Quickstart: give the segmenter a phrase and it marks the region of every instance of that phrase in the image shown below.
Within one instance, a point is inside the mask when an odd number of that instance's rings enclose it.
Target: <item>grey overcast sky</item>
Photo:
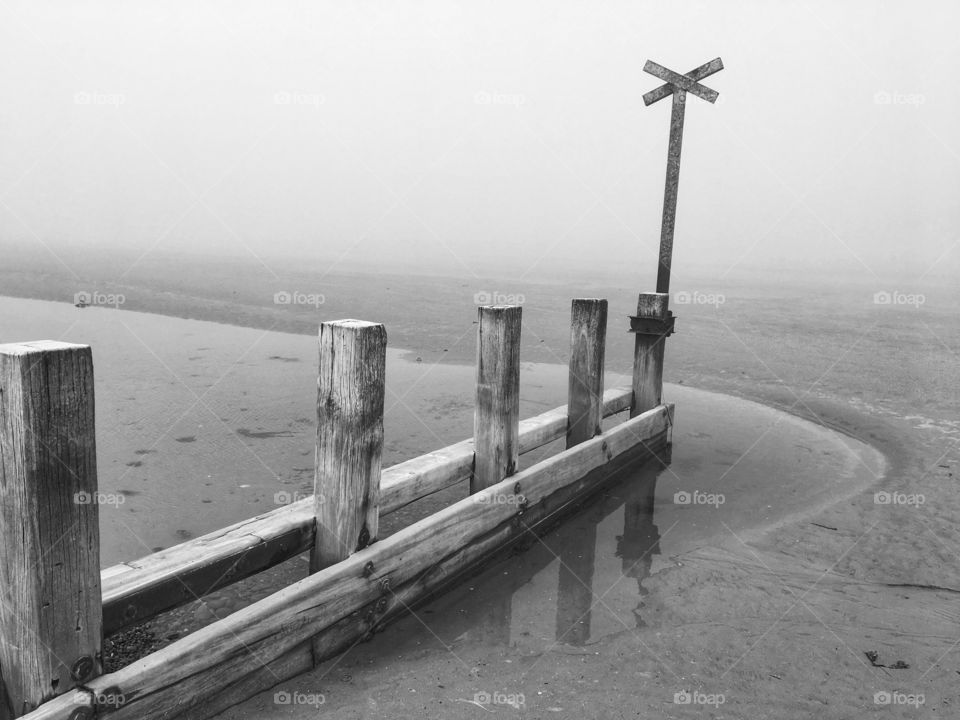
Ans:
[[[954,2],[590,2],[340,1],[4,2],[0,7],[0,234],[3,243],[74,249],[121,246],[140,252],[224,253],[233,256],[292,255],[381,267],[469,273],[499,268],[534,279],[561,267],[653,267],[658,240],[670,101],[645,108],[640,96],[660,83],[641,69],[648,58],[683,72],[720,55],[726,69],[703,82],[721,93],[716,106],[692,99],[686,117],[675,262],[722,275],[732,268],[793,267],[804,273],[827,267],[867,277],[895,272],[907,282],[956,273],[960,265],[959,5]]]

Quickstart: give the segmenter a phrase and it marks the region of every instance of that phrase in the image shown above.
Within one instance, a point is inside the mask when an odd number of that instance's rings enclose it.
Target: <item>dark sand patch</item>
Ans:
[[[236,433],[244,437],[255,439],[266,439],[282,437],[293,437],[294,433],[288,430],[282,431],[252,431],[245,428],[241,428],[236,431]]]

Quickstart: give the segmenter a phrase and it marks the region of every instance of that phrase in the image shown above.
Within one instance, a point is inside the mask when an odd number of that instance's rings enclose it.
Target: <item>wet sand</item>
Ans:
[[[787,524],[805,522],[824,508],[854,496],[879,482],[888,466],[880,452],[860,442],[767,407],[727,396],[671,385],[665,390],[678,407],[672,456],[665,468],[655,461],[624,473],[622,479],[542,538],[527,537],[523,550],[503,559],[441,597],[417,609],[374,638],[308,674],[289,680],[224,714],[225,718],[305,717],[308,708],[283,705],[284,698],[323,699],[322,711],[332,717],[475,717],[481,710],[519,713],[519,717],[595,717],[623,706],[623,696],[609,697],[603,705],[584,706],[581,692],[595,683],[619,681],[620,669],[590,670],[571,686],[559,681],[572,657],[584,664],[619,652],[624,641],[647,645],[676,630],[675,615],[697,609],[708,615],[718,609],[714,599],[689,588],[678,597],[669,590],[673,579],[684,572],[686,557],[704,551],[725,553],[732,568],[754,570],[757,563],[743,548]],[[651,704],[659,707],[685,688],[685,682],[679,675]],[[754,445],[747,453],[741,449],[748,439]]]
[[[871,487],[814,501],[805,516],[782,518],[771,531],[752,533],[741,542],[709,542],[669,555],[672,562],[643,581],[646,627],[608,636],[588,653],[552,649],[526,674],[517,671],[527,660],[508,654],[512,645],[480,644],[465,668],[449,652],[439,661],[434,649],[405,655],[388,682],[351,688],[354,672],[330,672],[319,684],[303,677],[304,687],[319,687],[331,698],[325,714],[347,718],[399,716],[450,717],[485,716],[486,710],[465,702],[477,692],[523,693],[528,703],[518,710],[504,704],[485,709],[526,717],[861,717],[950,717],[960,702],[955,688],[958,670],[956,593],[960,588],[956,523],[960,507],[955,478],[957,425],[955,322],[938,309],[921,316],[895,311],[873,317],[849,303],[831,319],[830,332],[822,332],[823,303],[788,305],[762,292],[750,313],[718,313],[716,325],[700,308],[685,308],[681,330],[668,349],[667,379],[754,400],[835,429],[880,449],[889,463],[885,475]],[[877,503],[876,491],[925,496],[921,507]],[[677,704],[675,694],[686,689],[726,700],[722,705]],[[275,716],[315,716],[316,708],[272,706]],[[244,707],[270,709],[273,695],[269,692]],[[555,704],[531,704],[548,685]],[[917,694],[924,695],[921,706],[894,703]],[[244,425],[252,433],[273,432],[277,427]],[[280,442],[285,438],[242,438],[247,441]],[[241,718],[240,708],[223,716]],[[69,339],[89,343],[89,335]],[[834,313],[838,304],[823,298]]]

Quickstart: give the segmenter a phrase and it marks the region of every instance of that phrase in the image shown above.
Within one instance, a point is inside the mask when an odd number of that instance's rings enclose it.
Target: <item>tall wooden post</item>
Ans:
[[[9,706],[0,711],[17,717],[101,673],[102,626],[95,428],[93,367],[91,347],[51,341],[0,345],[0,554],[0,668]]]
[[[320,355],[317,405],[318,421],[314,491],[315,495],[316,538],[311,554],[310,571],[314,572],[342,560],[375,540],[378,533],[380,476],[383,439],[383,418],[385,383],[386,334],[384,325],[354,320],[321,323],[319,339]]]
[[[661,237],[656,292],[661,293],[669,292],[679,179],[682,140],[687,93],[691,93],[711,103],[715,102],[718,96],[717,92],[700,84],[699,81],[723,69],[723,63],[719,57],[683,75],[648,60],[643,70],[663,80],[667,83],[643,95],[644,102],[648,106],[668,96],[672,96],[672,106],[661,230]]]
[[[662,400],[663,372],[665,338],[673,331],[673,319],[668,309],[668,293],[640,293],[638,301],[637,316],[632,318],[632,330],[636,333],[632,383],[633,395],[630,417],[634,417],[661,404]]]
[[[573,299],[571,310],[571,340],[568,389],[568,421],[566,443],[567,449],[593,437],[601,431],[600,424],[602,417],[602,400],[604,389],[605,336],[607,319],[607,301],[603,299]]]
[[[469,491],[473,493],[496,484],[516,472],[518,466],[519,444],[519,382],[521,315],[521,306],[482,306],[479,311],[477,377],[474,431],[475,449],[474,467]]]

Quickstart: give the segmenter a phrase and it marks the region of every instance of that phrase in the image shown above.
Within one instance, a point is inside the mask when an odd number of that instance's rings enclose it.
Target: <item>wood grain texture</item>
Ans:
[[[675,87],[674,93],[678,89],[688,92],[710,103],[715,103],[719,93],[700,84],[695,80],[687,76],[671,70],[653,61],[648,60],[645,64],[644,71],[655,76],[669,84]]]
[[[366,612],[386,596],[381,615],[403,602],[409,604],[536,524],[556,516],[579,497],[599,487],[596,472],[605,473],[622,454],[661,446],[667,430],[667,407],[660,407],[561,453],[446,508],[347,558],[188,636],[112,674],[97,678],[89,686],[91,692],[102,693],[106,688],[117,687],[126,700],[111,716],[117,720],[173,718],[187,706],[215,696],[221,689],[287,655],[305,641],[340,622],[377,624],[379,615]],[[65,720],[76,706],[72,699],[56,698],[27,719],[53,718]],[[521,496],[526,503],[498,501],[504,496]],[[352,634],[365,626],[357,624]]]
[[[604,375],[605,339],[607,319],[607,301],[603,299],[573,299],[571,310],[571,326],[568,389],[568,423],[566,437],[566,448],[571,447],[600,433],[602,414]]]
[[[521,538],[529,542],[531,529],[539,535],[562,518],[567,510],[575,510],[578,501],[616,481],[618,472],[644,461],[650,454],[659,453],[667,441],[665,432],[639,446],[618,456],[608,464],[589,473],[578,485],[582,487],[580,494],[559,491],[550,497],[551,503],[541,503],[527,512],[524,523],[511,521],[480,537],[402,586],[382,589],[378,598],[321,631],[315,638],[316,644],[323,648],[321,659],[331,660],[355,644],[358,638],[367,639],[408,612],[462,581],[484,564],[505,553]],[[313,668],[310,642],[296,646],[285,654],[245,675],[239,673],[227,686],[211,695],[184,693],[177,709],[177,720],[204,720],[268,688],[289,689],[284,681]],[[531,552],[539,555],[536,567],[541,568],[556,560],[556,555],[541,543],[536,543]],[[622,499],[613,498],[606,501],[600,511],[602,518],[621,507]],[[240,672],[238,664],[225,673]],[[452,638],[461,633],[455,630]]]
[[[657,293],[668,293],[669,289],[675,231],[683,131],[686,102],[683,90],[676,90],[673,95],[671,111],[671,120],[668,145],[667,165],[665,175],[665,185],[662,212],[661,237],[659,252],[659,261],[656,288]]]
[[[101,640],[101,599],[93,365],[90,347],[50,341],[0,345],[0,535],[3,539],[0,567],[0,659],[9,707],[17,717],[76,685],[70,669],[81,656],[90,658],[88,677],[98,674]]]
[[[314,543],[314,497],[306,498],[139,559],[112,566],[102,571],[104,631],[110,633],[181,605],[308,551]],[[417,500],[456,484],[467,482],[472,474],[474,446],[472,438],[382,470],[380,492],[381,516],[393,512]],[[562,437],[567,427],[567,407],[559,407],[519,423],[519,452],[525,453]],[[606,390],[603,397],[603,416],[607,417],[629,410],[633,394],[631,387]]]
[[[630,415],[635,417],[662,403],[662,397],[665,336],[656,336],[637,333],[635,337],[635,349],[633,371],[633,402]],[[668,294],[659,293],[640,293],[638,300],[637,316],[662,319],[666,317],[668,308]]]
[[[314,572],[338,562],[375,541],[378,535],[387,336],[384,325],[353,320],[323,322],[320,327],[320,360],[317,403],[318,421],[314,491],[315,537],[310,560],[310,571]]]
[[[721,58],[715,58],[715,59],[696,68],[687,73],[687,76],[695,81],[701,80],[723,69],[723,64]],[[673,95],[673,84],[667,83],[645,94],[643,98],[645,105],[648,106],[662,99]]]
[[[485,306],[479,308],[476,397],[474,429],[475,451],[474,468],[470,486],[470,493],[492,486],[515,472],[518,466],[519,448],[519,382],[521,319],[521,306]]]

